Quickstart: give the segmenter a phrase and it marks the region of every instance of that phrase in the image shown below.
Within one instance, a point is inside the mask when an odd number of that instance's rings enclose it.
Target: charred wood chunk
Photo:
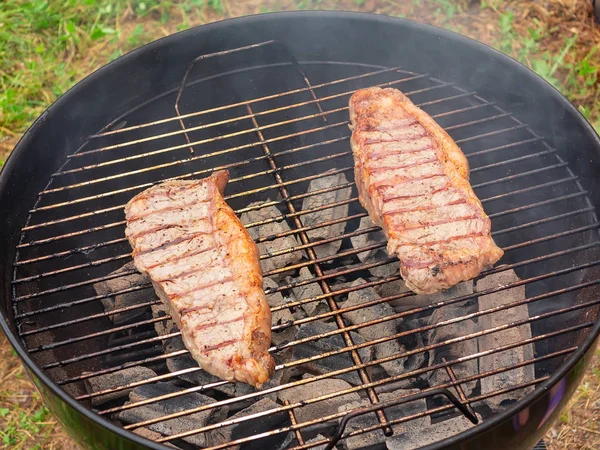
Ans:
[[[303,211],[319,209],[301,216],[303,226],[313,227],[347,217],[349,209],[348,203],[331,207],[331,205],[351,199],[352,187],[344,187],[338,189],[309,196],[303,200],[302,207]],[[306,235],[313,242],[340,236],[344,233],[346,222],[342,221],[337,223],[309,230]],[[347,177],[342,173],[317,178],[311,181],[308,189],[309,193],[323,190],[348,183]],[[337,254],[342,244],[340,239],[314,247],[317,258],[321,258]]]
[[[419,399],[387,408],[384,410],[388,420],[397,420],[424,413],[427,411],[426,399]],[[384,443],[386,439],[381,429],[349,437],[343,440],[343,445],[346,450],[354,450],[367,448],[371,445]],[[395,434],[407,433],[410,430],[418,430],[426,428],[430,425],[430,416],[425,414],[420,417],[393,425],[392,428]],[[379,423],[375,413],[369,413],[357,417],[351,420],[346,427],[346,432],[350,432],[378,425]],[[393,393],[385,393],[379,395],[380,402],[384,402],[397,399],[403,396],[411,395],[420,392],[419,390],[399,390]],[[361,401],[349,403],[339,407],[338,412],[347,412],[367,407],[372,404],[366,399]]]
[[[339,350],[347,346],[341,334],[335,334],[330,336],[297,344],[292,347],[292,356],[295,361],[320,355],[325,353]],[[317,359],[298,366],[299,369],[316,375],[325,374],[335,371],[351,367],[354,365],[349,352],[344,352],[324,358]],[[335,325],[317,321],[304,324],[299,327],[295,339],[300,340],[313,337],[334,331],[338,329]],[[350,371],[337,376],[351,384],[356,385],[362,384],[361,380],[356,371]],[[369,346],[358,350],[359,355],[363,364],[372,360],[372,350]],[[356,333],[351,332],[350,336],[354,344],[361,344],[365,342],[363,338]]]
[[[394,315],[396,311],[388,304],[384,302],[370,306],[362,307],[349,311],[343,313],[343,317],[353,325],[361,324]],[[402,321],[399,319],[392,319],[372,325],[359,328],[357,331],[366,341],[370,341],[391,336],[397,334]],[[347,300],[342,304],[343,308],[363,305],[365,303],[376,300],[380,298],[372,287],[368,287],[363,289],[350,292]],[[379,359],[399,354],[405,351],[404,346],[396,339],[391,339],[373,346],[375,359]],[[394,376],[402,374],[405,370],[404,365],[406,358],[397,358],[390,361],[382,363],[381,365],[389,375]],[[351,285],[355,287],[367,283],[362,279],[358,279]]]
[[[264,398],[231,416],[226,420],[233,420],[272,410],[275,410],[275,412],[245,421],[219,428],[209,432],[209,446],[216,446],[240,439],[271,431],[275,429],[290,425],[288,413],[276,411],[282,407],[270,399]],[[287,448],[293,438],[292,432],[284,432],[244,444],[244,449],[270,449],[277,450]],[[235,445],[227,448],[237,450],[241,445]]]
[[[316,436],[305,442],[308,444],[310,444],[322,441],[329,441],[329,439],[324,436],[320,434],[317,434]],[[320,445],[312,447],[311,446],[311,450],[323,450],[326,448],[327,444],[325,443]]]
[[[141,273],[137,272],[133,262],[130,262],[110,274],[110,276],[114,275],[123,274],[123,275],[93,284],[94,289],[99,296],[106,296],[101,301],[105,311],[108,312],[134,306],[157,299],[156,295],[150,288],[151,286],[149,278]],[[120,325],[131,322],[139,318],[148,312],[148,307],[142,307],[114,313],[110,317],[115,325]],[[146,285],[149,289],[131,290]],[[131,271],[136,271],[133,273],[127,273]]]
[[[178,327],[172,319],[168,318],[160,321],[154,322],[154,327],[156,332],[158,336],[162,336],[168,334],[179,331]],[[160,302],[151,306],[152,312],[153,317],[157,319],[164,318],[171,315],[164,303]]]
[[[479,368],[481,373],[502,369],[509,369],[534,357],[534,349],[532,344],[525,344],[506,350],[481,357],[479,361]],[[481,391],[483,395],[531,381],[535,378],[533,363],[525,366],[503,371],[497,374],[487,376],[481,379]],[[514,343],[520,343],[532,337],[530,324],[525,324],[484,335],[479,338],[479,351],[491,350]],[[487,330],[530,318],[527,305],[522,305],[478,317],[481,330]],[[518,286],[479,296],[479,310],[482,311],[526,299],[525,286]],[[487,276],[476,283],[476,288],[478,292],[490,289],[504,287],[520,280],[513,270],[509,270]],[[488,398],[484,402],[495,412],[506,404],[517,400],[523,395],[535,389],[531,386],[526,388]]]
[[[267,255],[297,247],[299,244],[295,237],[291,234],[287,234],[273,239],[258,243],[257,245],[261,255]],[[248,228],[248,232],[255,241],[262,237],[263,238],[279,235],[290,231],[290,228],[285,219],[279,221],[266,223]],[[284,253],[261,260],[261,270],[265,273],[275,269],[280,268],[298,263],[302,257],[301,252],[297,251]],[[246,212],[241,215],[240,220],[245,225],[266,221],[281,216],[281,212],[274,206],[268,206],[259,209]],[[275,275],[278,279],[284,277],[283,272]],[[249,205],[250,207],[257,206],[261,206],[260,202]]]
[[[292,404],[322,397],[328,394],[334,394],[352,388],[350,384],[343,380],[337,379],[320,379],[322,380],[311,381],[283,390],[278,393],[279,399],[283,402],[288,401]],[[339,407],[348,403],[361,400],[359,394],[355,392],[339,395],[339,394],[327,399],[307,404],[294,409],[297,421],[301,423],[305,422],[329,415],[337,411]],[[316,426],[317,432],[335,427],[335,423],[331,422],[327,423],[321,423]]]
[[[184,395],[157,401],[119,412],[116,417],[125,423],[132,424],[147,420],[156,419],[167,415],[184,411],[197,407],[217,402],[213,399],[197,392]],[[222,406],[152,424],[146,427],[154,432],[168,436],[192,430],[224,420],[228,412],[228,406]],[[168,382],[161,382],[150,385],[139,386],[130,393],[128,404],[139,402],[145,400],[151,400],[163,395],[179,392],[180,388]],[[187,442],[199,446],[207,446],[210,442],[206,433],[201,433],[182,438]]]
[[[292,290],[295,300],[302,300],[311,299],[323,295],[323,291],[318,281],[312,283],[300,285],[292,288]],[[319,300],[313,301],[301,305],[301,307],[309,318],[330,311],[328,304],[323,298]],[[295,283],[310,280],[314,278],[307,266],[300,269],[298,278],[289,278],[286,280],[290,283]]]
[[[385,235],[381,229],[361,234],[351,237],[351,242],[354,249],[358,249],[377,244],[387,242]],[[386,251],[385,247],[382,247],[358,253],[357,256],[362,263],[369,264],[380,262],[390,259]],[[399,272],[399,264],[396,260],[385,264],[376,266],[368,269],[371,274],[376,277],[383,278],[391,276]],[[363,217],[360,221],[357,231],[364,230],[375,226],[370,217]]]
[[[285,308],[272,312],[272,323],[274,326],[290,324],[289,326],[278,331],[272,332],[272,340],[273,344],[278,345],[292,340],[297,331],[297,327],[293,323],[295,319],[289,308]],[[287,304],[281,292],[274,292],[266,295],[268,303],[271,308],[282,306]],[[270,278],[265,277],[263,280],[263,288],[268,292],[267,290],[273,290],[277,288],[278,284]]]
[[[451,437],[468,429],[474,426],[468,419],[461,415],[456,417],[432,424],[426,427],[418,428],[414,427],[404,433],[387,438],[386,445],[388,450],[410,450],[420,448]]]
[[[146,380],[156,376],[156,373],[151,369],[141,366],[136,366],[112,373],[90,378],[84,381],[86,389],[90,394],[97,392],[113,389],[134,383]],[[90,398],[93,406],[100,405],[109,401],[128,396],[132,389],[125,389]]]
[[[442,364],[444,358],[449,362],[478,353],[478,342],[477,337],[433,348],[429,352],[429,365]],[[462,337],[478,331],[477,323],[471,319],[438,326],[428,331],[428,344],[440,344],[449,340]],[[429,318],[429,325],[435,325],[461,317],[474,311],[476,307],[472,301],[468,300],[437,307]],[[434,303],[468,295],[473,293],[473,282],[464,282],[446,291],[434,295],[430,303]],[[477,375],[479,370],[477,359],[473,359],[450,366],[458,380]],[[438,386],[451,381],[449,374],[443,367],[429,373],[429,382],[432,387]],[[476,389],[477,380],[460,384],[468,397]]]

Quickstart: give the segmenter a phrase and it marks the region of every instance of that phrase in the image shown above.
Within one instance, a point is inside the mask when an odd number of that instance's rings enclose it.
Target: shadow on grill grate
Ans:
[[[23,233],[16,262],[14,307],[22,338],[38,363],[74,397],[141,436],[183,448],[320,448],[328,442],[344,416],[382,402],[410,400],[350,419],[338,447],[352,449],[373,446],[408,449],[448,437],[473,426],[440,392],[444,388],[484,421],[536,388],[577,348],[577,331],[590,327],[598,314],[598,226],[585,193],[563,160],[524,124],[476,94],[428,76],[399,69],[340,63],[296,62],[273,41],[197,59],[180,87],[134,109],[88,140],[78,152],[71,155],[40,196]],[[135,194],[161,180],[202,177],[219,168],[228,168],[232,176],[225,197],[259,246],[266,293],[273,312],[273,353],[278,365],[273,379],[259,391],[246,385],[223,382],[200,369],[183,345],[178,331],[156,297],[149,282],[134,269],[124,231],[123,205]],[[469,158],[472,185],[493,222],[493,236],[506,253],[501,265],[440,295],[418,296],[405,289],[395,259],[387,257],[383,233],[371,223],[357,199],[347,123],[347,102],[354,89],[375,85],[399,87],[448,131]],[[203,73],[202,60],[219,58],[219,73]],[[284,80],[287,89],[278,94],[270,91],[273,79]]]

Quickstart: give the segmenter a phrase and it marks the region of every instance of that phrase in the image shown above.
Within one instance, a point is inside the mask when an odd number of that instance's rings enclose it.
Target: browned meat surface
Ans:
[[[417,293],[434,293],[451,287],[462,281],[474,278],[486,267],[494,265],[504,254],[491,237],[491,223],[469,183],[469,167],[465,156],[447,133],[429,116],[410,101],[406,96],[396,89],[367,88],[356,92],[350,99],[351,141],[355,164],[355,176],[361,204],[367,209],[372,220],[382,228],[388,239],[387,252],[400,258],[400,272],[408,288]]]
[[[229,177],[228,171],[220,171],[205,179],[188,181],[168,181],[150,188],[134,197],[125,207],[127,223],[126,234],[133,249],[134,262],[138,270],[150,277],[157,293],[181,331],[184,343],[191,354],[204,370],[225,380],[238,381],[259,387],[270,378],[274,369],[274,360],[268,352],[271,340],[271,313],[262,288],[262,277],[257,248],[231,208],[223,200],[222,194]]]

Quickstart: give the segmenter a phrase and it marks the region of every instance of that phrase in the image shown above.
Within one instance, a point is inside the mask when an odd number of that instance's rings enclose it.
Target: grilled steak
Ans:
[[[352,134],[351,143],[355,164],[355,178],[361,203],[367,210],[372,220],[383,229],[388,239],[387,250],[390,255],[397,255],[400,260],[400,272],[408,288],[417,293],[434,293],[451,287],[462,281],[474,278],[486,267],[494,265],[504,254],[490,236],[491,223],[469,183],[469,167],[465,156],[452,139],[434,120],[410,101],[406,96],[396,89],[367,88],[355,92],[349,102]]]
[[[149,276],[159,297],[165,304],[180,330],[186,347],[204,370],[225,380],[238,381],[259,387],[270,378],[274,369],[274,360],[267,351],[271,340],[271,313],[262,288],[262,278],[257,247],[231,208],[223,200],[222,194],[229,178],[228,171],[220,171],[205,179],[189,181],[168,181],[150,188],[131,199],[125,208],[127,222],[126,235],[133,249],[134,263],[139,271]]]

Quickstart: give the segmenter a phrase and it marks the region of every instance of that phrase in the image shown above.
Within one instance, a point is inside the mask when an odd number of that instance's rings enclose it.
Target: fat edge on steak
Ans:
[[[142,192],[129,201],[125,208],[126,220],[126,235],[133,249],[133,258],[136,268],[150,278],[157,294],[180,329],[183,341],[192,356],[204,370],[225,380],[243,382],[259,388],[270,378],[274,370],[274,361],[268,351],[271,341],[271,314],[262,286],[262,276],[257,247],[233,211],[225,202],[222,195],[229,178],[228,171],[219,171],[204,179],[168,181],[154,186]]]
[[[435,293],[477,276],[482,270],[495,264],[503,255],[503,251],[496,245],[491,236],[491,221],[485,213],[469,182],[469,167],[465,156],[449,135],[429,116],[397,89],[373,87],[356,91],[349,101],[350,122],[355,178],[359,194],[359,200],[373,221],[382,228],[388,240],[387,252],[399,258],[401,275],[409,289],[419,294]]]

